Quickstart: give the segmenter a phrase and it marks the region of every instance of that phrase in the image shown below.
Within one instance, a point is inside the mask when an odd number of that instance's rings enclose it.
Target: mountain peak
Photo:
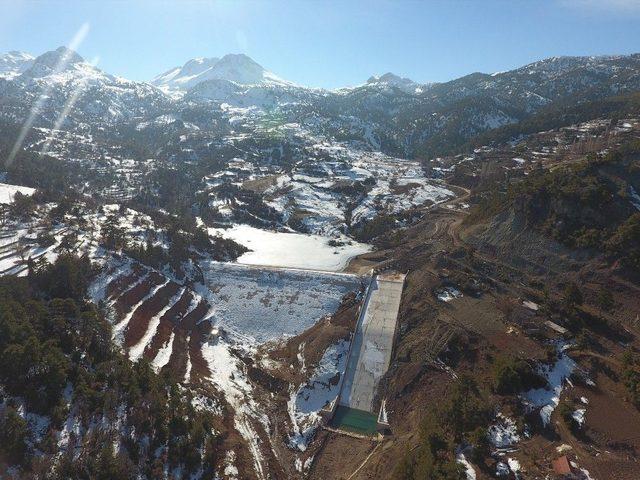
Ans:
[[[44,53],[33,60],[33,65],[29,70],[39,75],[42,74],[46,74],[55,71],[66,70],[78,63],[83,63],[84,59],[74,51],[66,47],[59,47],[54,50]]]
[[[182,67],[178,69],[182,75],[198,75],[204,71],[211,68],[221,60],[217,57],[197,57],[186,62]]]
[[[252,58],[247,55],[243,53],[228,53],[230,54],[226,54],[221,58],[231,61],[242,61],[251,62],[257,65],[257,61],[256,63]]]
[[[238,54],[227,54],[220,58],[214,57],[210,58],[200,57],[187,61],[183,66],[172,69],[154,78],[151,83],[165,90],[180,90],[185,91],[204,81],[211,80],[224,80],[243,85],[266,84],[290,84],[265,69],[246,54]]]
[[[215,75],[211,78],[228,80],[241,84],[256,84],[265,83],[265,75],[267,72],[263,67],[248,56],[244,54],[227,54],[221,58],[214,68]]]
[[[61,46],[54,50],[46,52],[35,58],[34,63],[36,65],[40,65],[45,66],[51,69],[56,69],[65,68],[68,66],[84,62],[84,59],[76,52],[64,46]]]
[[[412,82],[410,79],[401,77],[391,72],[388,72],[380,76],[373,76],[368,79],[368,83],[374,83],[383,82],[387,83],[398,82]]]
[[[84,63],[84,59],[74,51],[66,47],[62,46],[54,50],[43,53],[31,61],[27,67],[23,70],[22,75],[32,78],[40,78],[55,73],[72,70],[78,65]]]
[[[401,77],[390,72],[388,72],[380,76],[371,76],[367,81],[367,85],[383,85],[395,87],[408,93],[420,93],[421,89],[419,84],[408,78]]]

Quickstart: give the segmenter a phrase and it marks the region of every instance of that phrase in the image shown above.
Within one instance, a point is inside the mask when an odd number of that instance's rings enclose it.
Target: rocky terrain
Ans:
[[[392,231],[378,239],[379,251],[360,257],[359,264],[392,260],[409,272],[401,309],[401,332],[384,393],[391,422],[397,422],[392,436],[380,443],[357,441],[330,433],[324,438],[324,448],[314,464],[313,478],[344,475],[335,466],[350,457],[355,478],[379,477],[394,463],[397,478],[500,478],[562,478],[553,468],[553,461],[565,457],[576,478],[634,478],[638,472],[636,439],[629,429],[640,421],[635,401],[637,334],[637,267],[632,267],[638,246],[637,229],[621,250],[615,250],[620,235],[637,222],[638,208],[635,196],[639,131],[637,117],[618,121],[598,120],[532,135],[515,143],[480,149],[473,154],[441,158],[447,181],[469,189],[467,196],[429,210],[423,221],[397,235]],[[565,214],[614,236],[606,245],[575,242],[568,233],[586,231],[581,223],[570,223]],[[607,192],[609,180],[616,183],[606,200],[593,198],[585,184],[576,189],[576,182],[591,181],[592,175],[599,179],[592,186]],[[493,201],[502,192],[513,200]],[[560,191],[554,190],[553,177],[563,184]],[[547,192],[550,205],[539,202]],[[604,404],[617,406],[615,414]],[[393,459],[405,456],[399,464]]]

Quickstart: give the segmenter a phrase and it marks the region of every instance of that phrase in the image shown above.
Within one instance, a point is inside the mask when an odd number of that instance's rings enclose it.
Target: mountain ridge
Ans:
[[[29,54],[6,54],[0,57],[0,65],[6,64],[4,77],[0,72],[0,81],[7,103],[0,114],[9,119],[26,119],[33,103],[45,89],[50,89],[42,121],[44,126],[61,113],[67,98],[79,89],[78,105],[86,106],[71,111],[67,125],[72,120],[80,124],[102,119],[111,125],[135,121],[147,126],[158,116],[180,117],[179,113],[192,104],[202,107],[214,103],[213,117],[220,117],[222,104],[234,108],[251,108],[262,114],[275,110],[289,123],[301,123],[314,131],[318,125],[314,117],[322,118],[331,131],[342,131],[346,138],[357,140],[387,154],[411,158],[429,157],[464,148],[471,139],[490,130],[520,122],[559,102],[577,104],[640,90],[640,55],[573,57],[554,57],[534,62],[510,71],[492,74],[474,73],[446,82],[422,85],[391,73],[370,77],[368,82],[358,86],[334,90],[308,88],[280,79],[244,54],[226,55],[220,59],[202,57],[188,61],[181,67],[169,70],[154,79],[153,83],[129,81],[103,72],[62,47],[33,59]],[[63,56],[68,57],[62,72],[55,72]]]

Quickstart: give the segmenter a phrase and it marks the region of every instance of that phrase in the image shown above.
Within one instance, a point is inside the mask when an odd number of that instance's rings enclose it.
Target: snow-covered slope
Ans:
[[[176,90],[187,90],[205,81],[212,80],[224,80],[243,85],[260,85],[264,84],[275,85],[291,85],[291,83],[280,78],[270,72],[246,55],[242,54],[228,54],[221,58],[198,58],[190,60],[181,67],[177,67],[154,78],[151,83],[167,91]]]
[[[86,61],[81,56],[65,47],[61,47],[55,50],[44,53],[36,58],[24,61],[19,71],[7,78],[7,82],[0,94],[6,104],[1,113],[3,117],[19,120],[24,119],[32,112],[36,113],[36,124],[47,125],[62,117],[63,111],[69,122],[101,122],[109,123],[126,121],[134,116],[142,116],[154,113],[171,105],[171,100],[157,88],[147,83],[135,82],[108,74]],[[30,58],[25,55],[20,58]]]
[[[19,75],[33,64],[34,57],[28,53],[16,51],[11,51],[0,56],[0,78],[4,78],[9,79]]]
[[[389,72],[379,76],[372,76],[367,81],[367,85],[388,86],[397,88],[407,93],[422,93],[429,85],[421,85],[408,78],[401,77],[390,72]]]
[[[31,196],[36,191],[33,188],[15,185],[0,183],[0,204],[7,204],[12,203],[15,197],[16,193],[21,193],[22,195]]]
[[[207,74],[221,59],[214,57],[210,58],[200,57],[188,61],[181,67],[176,67],[153,78],[150,83],[159,87],[164,90],[187,89],[204,80]]]

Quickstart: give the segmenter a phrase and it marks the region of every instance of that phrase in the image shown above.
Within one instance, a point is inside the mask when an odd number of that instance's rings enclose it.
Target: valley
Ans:
[[[330,90],[309,88],[284,80],[243,55],[193,59],[144,83],[105,73],[63,46],[37,57],[13,51],[0,61],[0,156],[0,299],[4,313],[0,314],[0,421],[22,425],[17,450],[0,450],[0,466],[16,479],[50,470],[58,478],[93,478],[109,464],[115,478],[168,478],[289,479],[431,478],[435,479],[550,478],[560,458],[579,479],[637,479],[639,411],[638,239],[640,127],[638,56],[554,57],[507,72],[471,75],[445,83],[421,84],[390,74],[374,76],[360,86]]]

